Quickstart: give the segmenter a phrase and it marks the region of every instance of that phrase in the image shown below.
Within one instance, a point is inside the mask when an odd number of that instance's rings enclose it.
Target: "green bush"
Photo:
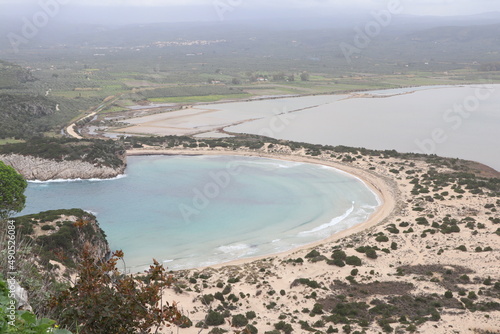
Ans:
[[[256,319],[256,313],[253,311],[249,311],[247,312],[246,313],[246,318],[250,320],[254,319],[255,317]]]
[[[305,278],[299,278],[301,279],[297,279],[291,284],[293,285],[302,284],[314,289],[320,288],[320,284],[316,281]]]
[[[290,324],[283,322],[285,321],[279,321],[281,322],[277,323],[274,325],[275,329],[283,331],[285,334],[289,334],[293,332],[293,328]]]
[[[203,295],[201,298],[202,302],[204,305],[208,305],[212,303],[214,300],[214,295],[210,294],[206,295]]]
[[[245,330],[251,334],[256,334],[258,333],[258,329],[254,326],[250,324],[248,324],[245,329]]]
[[[376,259],[378,256],[375,250],[374,249],[371,249],[367,250],[365,254],[366,254],[367,257],[372,259]]]
[[[378,236],[377,236],[375,240],[378,242],[388,242],[389,240],[390,239],[386,236],[384,235],[380,235]]]
[[[248,320],[245,316],[241,314],[237,314],[232,317],[232,321],[231,322],[233,327],[242,327],[247,325],[248,324]]]
[[[311,312],[313,314],[318,314],[316,315],[323,314],[323,305],[322,305],[318,303],[316,303],[313,308]]]
[[[11,311],[9,308],[11,307],[7,282],[0,277],[0,333],[39,334],[53,333],[54,334],[72,334],[68,331],[63,329],[57,329],[55,327],[56,321],[44,318],[39,318],[33,313],[26,311],[15,310]]]
[[[346,258],[346,264],[356,266],[361,266],[362,264],[362,262],[360,258],[356,256],[350,256]]]
[[[209,311],[209,312],[206,318],[206,324],[210,326],[215,326],[224,324],[225,322],[224,316],[220,313],[216,311]]]
[[[316,250],[313,250],[309,252],[305,257],[306,258],[314,258],[322,255],[321,254],[321,253]]]
[[[214,298],[220,301],[224,302],[225,300],[224,296],[221,292],[217,292],[214,294]]]
[[[331,257],[335,260],[345,260],[347,256],[345,252],[341,250],[336,250],[332,253]]]
[[[330,265],[335,265],[339,267],[343,267],[345,266],[345,262],[343,260],[339,259],[334,259],[336,260],[330,260],[326,262]]]
[[[223,295],[226,295],[230,293],[232,289],[231,285],[229,284],[227,284],[224,288],[222,292]]]

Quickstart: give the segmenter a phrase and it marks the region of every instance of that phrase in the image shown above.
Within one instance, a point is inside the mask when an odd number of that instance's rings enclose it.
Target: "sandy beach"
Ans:
[[[347,332],[344,323],[329,323],[322,320],[338,303],[336,295],[346,295],[348,301],[372,304],[377,300],[390,303],[402,297],[436,299],[428,305],[446,305],[438,319],[429,320],[430,316],[414,330],[418,333],[483,333],[479,330],[497,333],[500,326],[500,310],[495,306],[483,312],[461,305],[469,296],[478,307],[499,301],[492,283],[499,281],[500,265],[500,238],[494,234],[497,227],[492,219],[499,217],[496,211],[490,209],[498,205],[497,199],[467,192],[458,195],[451,184],[438,190],[447,198],[426,200],[411,193],[413,177],[404,177],[394,169],[407,170],[408,175],[424,175],[433,167],[423,161],[411,161],[381,156],[366,156],[351,163],[345,163],[325,154],[318,157],[306,157],[304,151],[292,151],[287,147],[276,145],[256,151],[247,150],[163,149],[146,148],[128,151],[128,155],[197,155],[201,154],[254,156],[330,166],[358,177],[377,193],[382,203],[369,220],[319,242],[283,253],[265,257],[240,260],[209,267],[174,272],[178,281],[175,288],[165,292],[165,299],[176,302],[193,323],[192,327],[184,329],[172,328],[164,329],[163,333],[198,333],[202,328],[209,312],[215,310],[227,316],[219,328],[231,331],[238,330],[238,322],[232,316],[256,312],[256,317],[247,321],[261,333],[274,330],[281,322],[288,323],[296,333],[306,329],[324,332],[330,331]],[[342,250],[349,256],[356,256],[362,261],[361,265],[332,266],[331,257],[333,250]],[[350,329],[366,333],[380,333],[382,325],[374,320],[366,326],[351,321]],[[404,332],[409,323],[394,317],[389,326],[396,332]],[[453,233],[443,230],[449,218],[458,220],[459,232]],[[371,258],[358,251],[364,247],[376,248],[376,258]],[[317,303],[323,306],[323,315],[312,313]],[[449,300],[442,296],[448,291],[454,296]],[[317,286],[304,284],[305,280],[317,282]],[[440,167],[439,173],[450,172],[444,167]],[[368,291],[360,296],[357,290]],[[221,298],[202,297],[217,295]],[[464,217],[473,217],[467,222]]]

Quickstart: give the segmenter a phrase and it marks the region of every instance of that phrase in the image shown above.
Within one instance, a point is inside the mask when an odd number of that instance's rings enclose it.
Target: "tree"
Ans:
[[[11,216],[13,213],[22,211],[25,205],[26,198],[24,192],[27,186],[27,183],[22,176],[15,171],[12,167],[6,165],[0,160],[0,220],[4,220]]]
[[[286,77],[284,73],[283,72],[279,72],[279,73],[273,75],[273,81],[281,81],[285,80]]]
[[[302,72],[300,76],[301,80],[302,81],[309,81],[310,79],[310,74],[306,72],[303,72],[303,74]]]
[[[182,327],[189,326],[190,322],[188,318],[181,315],[175,304],[162,303],[162,293],[164,288],[171,286],[173,280],[172,276],[167,276],[164,267],[154,259],[154,263],[140,280],[130,275],[124,275],[117,268],[117,261],[123,258],[123,251],[116,251],[108,261],[101,262],[92,257],[92,247],[87,243],[82,252],[83,260],[79,268],[78,279],[74,286],[61,292],[52,298],[49,305],[53,313],[59,317],[60,324],[79,333],[86,334],[129,333],[146,333],[164,326],[172,324]]]

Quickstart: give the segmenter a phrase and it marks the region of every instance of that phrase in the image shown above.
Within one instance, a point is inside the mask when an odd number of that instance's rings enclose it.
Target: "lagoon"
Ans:
[[[263,129],[271,129],[266,133],[273,138],[327,145],[341,145],[374,149],[432,154],[447,157],[478,161],[500,171],[500,85],[473,85],[467,86],[422,87],[370,92],[362,95],[316,106],[293,114],[276,127],[269,126],[275,122],[272,117],[268,117],[225,128],[226,131],[239,133],[262,134]]]

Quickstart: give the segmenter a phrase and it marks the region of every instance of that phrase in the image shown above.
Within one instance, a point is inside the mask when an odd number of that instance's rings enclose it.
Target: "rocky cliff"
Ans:
[[[80,209],[68,209],[66,210],[53,210],[14,218],[15,224],[20,234],[24,237],[29,237],[33,242],[34,251],[35,257],[40,267],[50,268],[55,262],[62,264],[67,268],[75,269],[78,264],[82,262],[82,254],[85,247],[96,260],[105,260],[110,253],[110,249],[105,233],[100,227],[95,216]]]
[[[6,164],[11,166],[27,180],[37,180],[44,181],[56,179],[88,179],[97,178],[102,179],[115,177],[124,173],[125,165],[113,168],[79,160],[65,161],[57,161],[30,156],[26,156],[17,154],[10,154],[6,155],[0,155],[0,160]]]

